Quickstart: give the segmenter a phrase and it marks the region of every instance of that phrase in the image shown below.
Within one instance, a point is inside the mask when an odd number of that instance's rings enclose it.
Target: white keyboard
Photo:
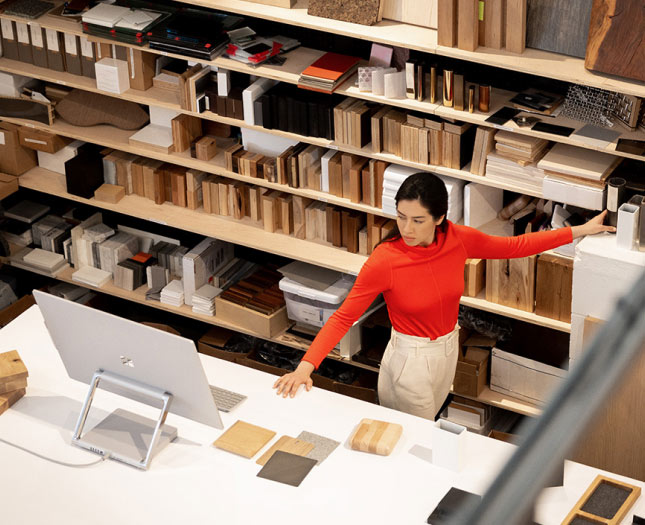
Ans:
[[[209,385],[214,400],[219,410],[223,412],[229,412],[247,397],[244,395],[211,385]]]

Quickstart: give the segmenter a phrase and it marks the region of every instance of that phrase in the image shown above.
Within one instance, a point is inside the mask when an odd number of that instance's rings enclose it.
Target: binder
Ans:
[[[4,57],[13,60],[19,60],[18,46],[14,22],[3,17],[0,21],[0,27],[2,31],[2,46]]]
[[[33,58],[30,34],[28,24],[21,22],[15,22],[19,60],[26,63],[33,64]]]
[[[63,73],[66,69],[65,62],[64,46],[62,34],[55,30],[51,29],[45,29],[47,56],[49,68]]]
[[[71,34],[64,34],[65,57],[66,71],[76,75],[82,75],[81,61],[79,49],[79,40],[78,36]]]
[[[86,36],[80,36],[80,47],[81,71],[83,76],[94,79],[96,78],[95,69],[96,55],[95,44],[89,40]]]
[[[45,33],[43,28],[39,24],[31,23],[29,25],[32,47],[33,61],[34,65],[45,68],[48,68],[47,50],[45,44]]]

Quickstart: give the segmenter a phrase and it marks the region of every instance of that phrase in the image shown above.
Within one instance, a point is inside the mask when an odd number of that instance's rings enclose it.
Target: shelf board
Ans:
[[[524,415],[531,416],[539,416],[542,412],[542,407],[530,403],[526,401],[493,391],[487,385],[478,397],[470,396],[455,392],[451,389],[452,394],[467,398]]]
[[[199,210],[195,211],[170,204],[157,205],[152,201],[136,195],[126,195],[117,205],[80,197],[67,193],[64,176],[39,167],[30,170],[19,178],[19,183],[23,187],[101,208],[182,229],[207,236],[212,236],[225,241],[246,246],[347,273],[357,274],[367,257],[362,255],[349,253],[325,243],[302,240],[281,234],[269,233],[247,220],[241,221],[203,213]],[[461,304],[565,332],[570,332],[570,324],[565,323],[489,302],[481,298],[462,297]]]

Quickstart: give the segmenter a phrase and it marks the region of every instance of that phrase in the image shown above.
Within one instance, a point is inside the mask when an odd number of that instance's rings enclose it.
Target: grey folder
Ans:
[[[87,39],[87,37],[80,37],[80,54],[82,75],[89,78],[96,78],[95,72],[96,54],[96,49],[95,44]]]
[[[16,36],[19,60],[26,63],[33,64],[33,57],[29,27],[26,23],[20,22],[15,22]]]
[[[46,40],[46,44],[48,63],[49,68],[61,72],[65,72],[65,62],[64,45],[62,33],[52,29],[45,29]]]
[[[37,66],[47,68],[48,64],[47,51],[45,43],[45,31],[40,25],[36,24],[29,24],[32,47],[33,63]]]
[[[82,71],[80,53],[80,45],[78,36],[69,34],[65,34],[64,38],[65,46],[65,63],[67,72],[77,75],[82,75]]]

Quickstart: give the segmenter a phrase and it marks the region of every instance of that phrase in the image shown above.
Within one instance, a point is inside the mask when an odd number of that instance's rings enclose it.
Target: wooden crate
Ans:
[[[217,318],[234,324],[241,327],[253,327],[254,331],[262,337],[272,338],[288,328],[291,323],[288,319],[286,305],[270,315],[266,315],[244,307],[221,298],[217,297],[215,301],[216,312]]]

